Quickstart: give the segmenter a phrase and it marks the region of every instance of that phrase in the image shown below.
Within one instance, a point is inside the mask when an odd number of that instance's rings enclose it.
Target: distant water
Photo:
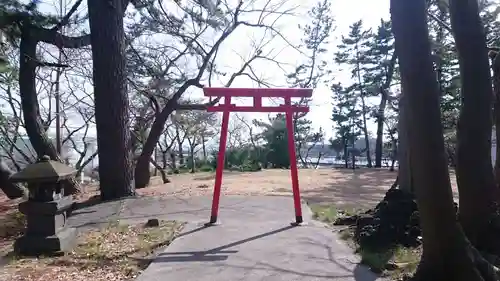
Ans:
[[[345,164],[345,160],[339,160],[334,157],[326,157],[320,159],[319,163],[322,167],[335,166],[343,165]],[[356,157],[356,165],[359,166],[367,166],[368,163],[365,157]],[[382,161],[382,166],[385,167],[390,167],[392,160],[388,159]],[[318,160],[318,158],[316,158],[310,157],[309,159],[308,157],[308,162],[315,164]],[[396,168],[398,166],[398,162],[396,160],[395,164]],[[372,159],[372,164],[374,164],[374,159]],[[299,163],[300,165],[300,161],[299,159]],[[350,159],[349,162],[350,164]]]

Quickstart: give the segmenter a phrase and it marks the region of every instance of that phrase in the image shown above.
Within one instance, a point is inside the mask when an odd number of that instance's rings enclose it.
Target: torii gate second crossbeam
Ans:
[[[213,112],[222,112],[223,114],[219,148],[217,162],[216,173],[213,197],[210,221],[207,225],[212,225],[217,222],[223,172],[228,130],[230,112],[261,112],[274,113],[285,112],[286,118],[286,126],[288,133],[288,146],[293,194],[295,213],[295,222],[291,225],[301,225],[303,222],[296,156],[294,136],[293,114],[299,112],[309,112],[309,106],[292,105],[292,98],[306,98],[312,96],[312,89],[296,88],[214,88],[208,87],[204,89],[204,95],[211,98],[224,98],[224,103],[209,107],[206,111]],[[253,98],[253,106],[238,106],[231,103],[231,97],[249,97]],[[262,106],[262,98],[284,98],[284,104],[275,106]]]

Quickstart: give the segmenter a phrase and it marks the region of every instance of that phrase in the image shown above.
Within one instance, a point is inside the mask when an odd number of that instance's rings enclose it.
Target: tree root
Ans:
[[[446,257],[442,258],[441,263],[437,263],[425,260],[425,253],[415,275],[409,280],[416,281],[446,281],[450,280],[457,281],[500,281],[500,270],[485,259],[478,250],[474,247],[466,240],[467,245],[461,251],[458,247],[451,253],[445,253]]]

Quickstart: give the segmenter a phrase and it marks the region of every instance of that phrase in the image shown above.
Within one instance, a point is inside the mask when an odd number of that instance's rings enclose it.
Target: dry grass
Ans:
[[[114,224],[102,230],[96,230],[84,233],[80,236],[78,245],[74,251],[64,256],[56,257],[24,258],[10,256],[6,265],[0,269],[0,280],[11,281],[49,281],[63,280],[86,281],[91,280],[95,281],[130,280],[136,277],[151,261],[149,257],[155,249],[169,244],[180,231],[184,224],[174,221],[160,222],[160,227],[147,228],[142,225],[133,226]]]
[[[334,202],[336,206],[343,209],[350,208],[370,207],[382,199],[386,191],[393,184],[398,172],[391,172],[386,169],[367,169],[363,168],[354,171],[346,169],[299,169],[299,176],[300,188],[302,197],[312,204],[330,204]],[[224,195],[280,195],[291,196],[292,192],[290,177],[290,170],[273,169],[256,172],[234,172],[224,171],[222,189]],[[158,185],[139,190],[140,194],[146,195],[151,194],[163,196],[172,195],[186,197],[212,194],[213,189],[215,173],[197,173],[195,174],[182,174],[170,176],[171,183]],[[455,184],[454,174],[451,182]]]
[[[47,280],[126,280],[140,271],[141,265],[125,252],[138,249],[136,255],[141,256],[152,243],[139,242],[143,229],[135,227],[124,229],[116,225],[106,230],[107,235],[102,232],[91,232],[79,238],[83,242],[75,252],[65,257],[35,260],[31,259],[17,260],[3,268],[4,275],[0,275],[0,280],[38,280],[42,281]],[[300,169],[299,174],[301,194],[304,199],[314,205],[334,206],[339,210],[349,210],[371,207],[381,199],[396,177],[397,173],[382,169],[337,170],[331,169]],[[222,190],[225,195],[279,195],[292,196],[290,170],[264,170],[259,172],[224,172]],[[156,184],[137,191],[141,195],[170,196],[185,197],[207,195],[213,192],[214,173],[186,174],[170,175],[171,183],[165,184]],[[0,195],[0,254],[10,249],[14,239],[21,234],[24,227],[24,218],[16,211],[19,200],[9,200]],[[75,201],[85,201],[98,195],[97,184],[83,187],[82,194],[75,197]],[[331,221],[339,213],[335,210],[328,210],[320,215]],[[171,235],[180,227],[176,222],[164,234]],[[455,178],[452,173],[452,182],[455,187]],[[163,237],[165,242],[172,238]],[[0,267],[3,260],[0,256]]]
[[[310,204],[330,204],[334,201],[336,206],[343,209],[352,208],[364,208],[371,207],[382,199],[386,191],[393,184],[398,172],[391,172],[386,169],[374,169],[362,168],[354,171],[349,169],[299,169],[299,179],[301,195]],[[222,189],[223,195],[277,195],[292,196],[292,191],[290,177],[290,170],[278,169],[271,169],[257,172],[246,172],[224,171]],[[168,176],[171,182],[166,184],[160,184],[158,177],[153,177],[151,186],[137,191],[139,195],[169,196],[186,197],[206,195],[212,194],[215,176],[214,172],[201,172],[193,174],[187,173]],[[97,183],[83,188],[83,193],[75,197],[75,201],[84,201],[93,196],[98,196]],[[455,175],[451,173],[451,179],[455,194],[457,196],[456,190]]]
[[[376,273],[380,273],[384,276],[390,277],[393,280],[398,280],[405,276],[414,274],[422,253],[422,247],[412,248],[407,248],[400,246],[384,250],[376,251],[364,249],[357,244],[354,239],[354,230],[352,225],[339,230],[339,237],[343,240],[357,253],[361,256],[361,262],[371,268],[370,269]],[[324,205],[313,205],[311,208],[314,214],[314,218],[325,223],[332,224],[338,218],[342,216],[350,216],[355,214],[357,210],[340,210],[332,205],[328,206]]]

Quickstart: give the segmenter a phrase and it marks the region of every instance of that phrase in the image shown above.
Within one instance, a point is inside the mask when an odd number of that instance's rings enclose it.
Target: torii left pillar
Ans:
[[[295,221],[291,225],[301,225],[304,223],[302,213],[297,164],[294,136],[293,114],[301,112],[309,112],[308,106],[292,105],[291,98],[306,98],[312,96],[312,89],[300,89],[272,88],[255,89],[241,88],[204,88],[205,96],[212,97],[224,98],[224,104],[213,106],[206,109],[210,112],[221,112],[223,113],[220,139],[213,197],[210,221],[205,225],[209,226],[217,223],[223,172],[225,160],[225,155],[230,112],[262,112],[273,113],[285,112],[286,116],[287,138],[291,176],[295,213]],[[253,97],[253,106],[237,106],[231,103],[231,97]],[[262,106],[262,98],[283,98],[285,102],[283,105],[273,106]]]

